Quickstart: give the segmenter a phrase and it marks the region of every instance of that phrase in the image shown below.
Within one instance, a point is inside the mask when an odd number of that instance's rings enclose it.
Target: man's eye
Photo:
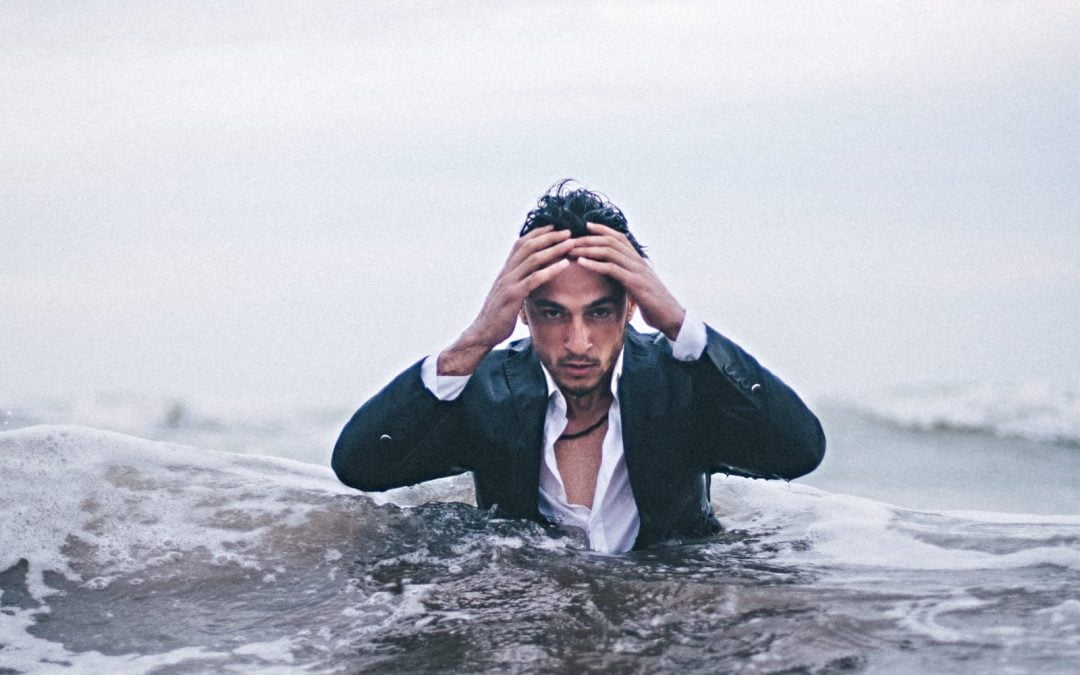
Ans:
[[[561,317],[561,311],[554,309],[547,309],[542,311],[542,317],[549,319],[555,319]]]
[[[607,318],[611,316],[612,312],[610,308],[597,308],[592,311],[593,316],[597,318]]]

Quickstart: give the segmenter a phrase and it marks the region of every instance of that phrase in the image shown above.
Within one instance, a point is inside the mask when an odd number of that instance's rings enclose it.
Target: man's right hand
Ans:
[[[496,279],[477,317],[455,342],[438,356],[437,373],[441,375],[470,375],[493,348],[511,336],[525,299],[534,289],[544,284],[566,268],[571,262],[565,257],[574,247],[569,231],[546,226],[533,230],[516,241],[503,268]]]

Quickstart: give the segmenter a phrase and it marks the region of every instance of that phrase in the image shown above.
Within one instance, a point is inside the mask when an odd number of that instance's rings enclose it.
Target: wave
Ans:
[[[228,398],[217,396],[192,396],[156,395],[125,391],[102,391],[78,396],[54,397],[5,403],[0,400],[0,431],[45,424],[75,425],[109,430],[138,437],[241,453],[266,454],[319,464],[328,464],[331,447],[353,409],[339,405],[300,403],[287,397],[276,400],[270,397]]]
[[[905,387],[855,401],[844,401],[846,405],[862,411],[884,422],[919,431],[954,431],[986,434],[1006,438],[1016,438],[1080,448],[1080,395],[1073,389],[1045,383],[1007,384],[973,383],[969,384]]]
[[[464,503],[472,498],[467,478],[458,477],[379,495],[366,495],[341,486],[328,468],[280,458],[215,452],[75,426],[37,426],[0,434],[0,667],[29,672],[62,662],[80,670],[241,669],[538,671],[555,669],[816,670],[868,666],[887,671],[924,667],[939,671],[959,659],[973,669],[1063,664],[1080,656],[1080,517],[917,511],[801,485],[715,476],[714,505],[727,531],[714,538],[615,557],[588,552],[572,537],[553,535],[534,523],[502,520]]]

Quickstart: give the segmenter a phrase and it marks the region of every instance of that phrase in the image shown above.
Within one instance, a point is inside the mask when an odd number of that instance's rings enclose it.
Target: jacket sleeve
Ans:
[[[464,423],[460,400],[440,401],[423,384],[420,372],[422,362],[418,362],[398,376],[358,410],[344,428],[335,446],[331,464],[339,479],[347,485],[364,491],[381,491],[460,473],[471,469],[471,460],[462,427]]]
[[[794,391],[733,342],[707,326],[707,346],[700,359],[693,364],[696,414],[703,425],[705,437],[699,446],[705,453],[704,461],[710,473],[719,472],[752,477],[792,479],[810,472],[820,464],[827,444],[820,422]]]

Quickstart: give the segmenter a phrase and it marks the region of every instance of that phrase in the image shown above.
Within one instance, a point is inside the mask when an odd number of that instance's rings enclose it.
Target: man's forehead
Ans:
[[[573,263],[568,268],[546,283],[533,290],[528,297],[533,302],[545,301],[562,305],[588,305],[607,298],[621,300],[626,294],[624,287],[609,276],[600,274]]]

